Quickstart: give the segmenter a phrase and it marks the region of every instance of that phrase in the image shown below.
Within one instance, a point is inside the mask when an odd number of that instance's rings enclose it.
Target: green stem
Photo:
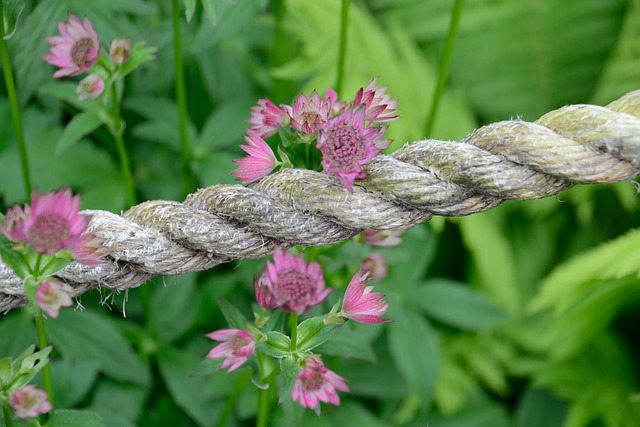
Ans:
[[[286,0],[270,0],[269,5],[270,10],[275,20],[273,44],[270,55],[270,67],[275,68],[285,65],[291,56],[291,39],[284,27],[283,22],[286,12]],[[272,90],[270,92],[272,101],[276,103],[287,102],[293,91],[297,90],[295,83],[286,79],[274,78]]]
[[[217,424],[218,427],[223,427],[226,425],[236,403],[243,391],[245,384],[250,377],[250,371],[246,370],[243,374],[238,380],[231,394],[227,400],[221,416]]]
[[[464,0],[456,0],[451,18],[449,30],[446,41],[442,59],[440,63],[439,71],[436,89],[433,98],[430,112],[425,125],[425,136],[429,138],[432,132],[441,96],[444,90],[447,79],[455,42],[458,30],[460,19],[464,5]]]
[[[267,427],[269,418],[270,400],[271,387],[264,389],[260,389],[259,393],[258,412],[257,418],[256,427]]]
[[[297,350],[297,330],[298,314],[296,313],[291,313],[289,316],[290,331],[291,345],[291,351],[294,352]]]
[[[42,311],[39,309],[37,309],[37,313],[35,317],[37,330],[38,342],[39,349],[42,350],[48,346],[45,331],[44,321]],[[46,392],[48,396],[49,401],[53,407],[54,405],[53,384],[51,375],[50,364],[46,364],[42,370],[44,386]]]
[[[129,157],[122,137],[123,129],[123,124],[120,109],[120,102],[116,85],[115,82],[111,86],[112,107],[112,111],[111,111],[114,129],[112,131],[113,136],[119,156],[121,171],[127,192],[128,202],[131,207],[136,204],[136,200],[135,188],[133,182]]]
[[[191,158],[187,129],[188,118],[186,92],[181,45],[180,22],[180,6],[178,0],[172,0],[172,14],[174,41],[175,82],[176,98],[178,106],[178,123],[181,146],[181,175],[183,182],[183,189],[186,194],[194,190],[195,182],[190,166]]]
[[[0,55],[11,113],[19,154],[23,180],[26,196],[26,200],[30,199],[32,188],[28,159],[27,155],[22,123],[16,88],[7,45],[5,38],[4,21],[0,22]],[[4,16],[3,7],[3,2],[0,0],[0,18]]]
[[[350,0],[342,0],[341,17],[341,21],[338,60],[337,67],[336,93],[341,94],[343,86],[347,41],[347,34],[349,22],[349,14]]]
[[[3,415],[5,423],[5,427],[13,427],[13,424],[11,412],[8,408],[8,407],[3,405]]]

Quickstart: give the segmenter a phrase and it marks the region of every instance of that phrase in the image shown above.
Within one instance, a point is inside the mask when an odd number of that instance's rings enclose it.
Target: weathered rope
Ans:
[[[351,194],[333,177],[307,170],[286,169],[267,177],[251,188],[235,185],[217,185],[199,190],[181,203],[170,201],[149,201],[133,207],[121,216],[103,211],[84,211],[93,216],[90,228],[103,237],[111,252],[110,264],[94,269],[73,262],[58,275],[73,286],[76,295],[97,287],[120,290],[136,287],[154,275],[183,273],[202,270],[233,259],[262,257],[271,253],[277,245],[319,246],[341,241],[367,229],[404,230],[430,219],[432,215],[461,216],[490,209],[507,199],[526,200],[551,196],[576,184],[609,183],[631,179],[640,175],[640,90],[626,95],[607,106],[579,105],[569,106],[550,112],[534,123],[514,120],[495,123],[479,129],[458,142],[427,140],[406,145],[391,155],[380,155],[365,165],[369,176],[358,181]],[[0,262],[0,313],[25,302],[21,281]]]

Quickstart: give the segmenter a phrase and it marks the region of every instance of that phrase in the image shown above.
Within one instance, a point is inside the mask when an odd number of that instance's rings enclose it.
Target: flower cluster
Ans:
[[[221,343],[210,351],[207,357],[213,359],[221,359],[220,368],[232,371],[251,361],[255,352],[262,352],[269,356],[291,361],[287,364],[282,362],[282,371],[289,369],[295,373],[295,378],[289,392],[292,399],[300,403],[302,407],[319,410],[319,402],[340,405],[338,391],[349,392],[344,379],[324,366],[320,356],[310,351],[330,338],[334,330],[348,319],[362,323],[377,324],[389,321],[382,317],[389,307],[382,294],[374,291],[368,283],[373,268],[364,266],[354,274],[347,287],[342,303],[337,302],[328,314],[309,318],[298,324],[298,316],[306,313],[324,302],[333,289],[325,288],[325,281],[321,266],[317,261],[307,263],[300,254],[294,254],[279,248],[274,253],[273,262],[267,262],[265,271],[254,279],[253,288],[261,313],[254,313],[256,319],[255,326],[246,321],[238,322],[239,311],[232,319],[234,328],[217,330],[206,336]],[[263,331],[265,314],[275,309],[288,313],[291,321],[291,338],[278,331]],[[229,312],[237,309],[228,306],[224,311]]]
[[[96,267],[102,265],[101,259],[108,252],[102,245],[102,240],[93,233],[86,231],[91,217],[79,213],[80,205],[80,196],[73,196],[70,190],[66,189],[54,193],[42,194],[33,192],[31,205],[27,204],[23,207],[16,205],[7,212],[5,223],[0,225],[0,231],[12,244],[10,250],[21,255],[17,264],[11,254],[2,253],[3,260],[11,266],[18,275],[29,280],[25,280],[25,286],[34,287],[26,292],[28,297],[32,295],[36,304],[52,318],[56,318],[60,307],[71,305],[70,293],[72,289],[69,285],[50,279],[52,275],[73,259],[86,265]]]
[[[367,177],[362,166],[390,145],[390,140],[384,138],[386,126],[378,124],[394,121],[398,118],[396,113],[397,101],[391,100],[390,95],[386,94],[386,87],[377,87],[375,78],[367,87],[359,90],[352,101],[347,103],[338,101],[337,93],[329,88],[323,98],[314,90],[309,97],[303,94],[299,95],[292,106],[286,105],[277,106],[268,99],[260,99],[257,106],[253,107],[251,117],[248,121],[251,125],[245,138],[248,146],[241,146],[248,156],[234,161],[239,166],[233,173],[236,178],[246,184],[258,181],[279,166],[300,166],[312,169],[316,167],[309,155],[303,156],[297,155],[299,145],[315,143],[315,147],[321,154],[321,168],[329,175],[336,176],[348,190],[352,191],[355,179]],[[282,144],[277,147],[282,158],[280,162],[264,139],[277,133],[281,136]]]
[[[59,68],[52,76],[55,78],[79,76],[95,67],[94,71],[78,83],[76,91],[80,100],[91,99],[96,99],[101,96],[105,88],[109,83],[105,84],[105,80],[110,82],[115,71],[128,61],[131,49],[131,43],[129,39],[114,38],[109,47],[109,63],[104,66],[94,67],[98,62],[103,51],[98,35],[88,18],[81,20],[73,14],[69,13],[65,22],[58,22],[59,35],[50,36],[46,39],[50,46],[50,50],[42,58],[50,64]]]

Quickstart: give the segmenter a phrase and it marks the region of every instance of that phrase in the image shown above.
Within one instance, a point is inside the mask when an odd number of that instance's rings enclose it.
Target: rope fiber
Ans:
[[[319,246],[343,241],[365,230],[404,230],[429,220],[433,216],[463,216],[491,209],[505,200],[530,200],[554,195],[577,184],[602,184],[632,179],[640,175],[640,91],[634,91],[604,107],[589,105],[571,105],[549,112],[534,123],[517,120],[504,121],[484,126],[459,141],[424,140],[408,144],[390,155],[379,155],[364,165],[369,177],[357,181],[351,194],[333,177],[309,170],[285,169],[266,177],[251,188],[238,185],[216,185],[194,192],[183,202],[155,200],[136,205],[122,215],[98,210],[82,211],[92,217],[89,229],[103,238],[111,251],[105,266],[94,269],[74,262],[58,273],[58,277],[71,285],[76,296],[96,287],[119,291],[138,286],[155,275],[173,275],[203,270],[234,259],[263,257],[273,252],[276,246]],[[0,262],[0,313],[26,303],[21,280],[5,265]]]

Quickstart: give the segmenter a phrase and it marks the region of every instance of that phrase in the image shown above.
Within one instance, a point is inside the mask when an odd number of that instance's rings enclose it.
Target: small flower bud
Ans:
[[[101,95],[104,90],[104,82],[101,77],[95,74],[91,74],[80,81],[76,89],[76,93],[78,94],[79,100],[93,99],[97,99]]]
[[[118,65],[123,65],[129,58],[131,47],[131,40],[127,39],[116,38],[111,41],[109,48],[109,53],[114,63]]]

